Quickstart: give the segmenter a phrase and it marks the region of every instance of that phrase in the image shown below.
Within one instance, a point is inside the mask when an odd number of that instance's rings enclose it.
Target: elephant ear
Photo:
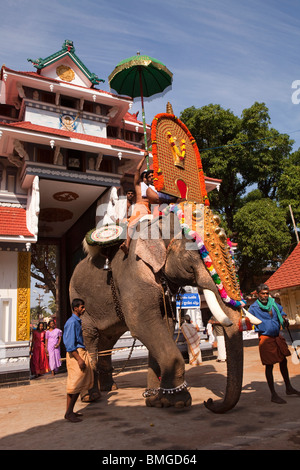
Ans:
[[[135,250],[135,254],[151,267],[154,272],[155,273],[159,272],[165,264],[167,251],[166,246],[161,236],[158,222],[147,225],[140,233],[140,235],[137,240]]]

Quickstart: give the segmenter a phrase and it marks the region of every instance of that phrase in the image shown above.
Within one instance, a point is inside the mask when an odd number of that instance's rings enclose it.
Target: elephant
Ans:
[[[199,252],[197,238],[193,238],[193,232],[188,234],[177,213],[179,205],[170,205],[163,213],[151,221],[141,222],[131,242],[129,252],[126,256],[118,245],[109,247],[89,246],[84,239],[83,244],[88,255],[75,267],[70,283],[69,290],[70,302],[75,298],[83,298],[86,310],[82,318],[84,340],[98,374],[96,378],[95,387],[99,385],[101,390],[110,390],[116,387],[112,375],[111,354],[98,356],[99,351],[110,351],[123,334],[129,330],[133,338],[137,338],[145,345],[149,352],[148,365],[147,388],[144,394],[147,406],[184,408],[191,406],[191,396],[185,381],[185,361],[173,337],[175,321],[170,308],[165,309],[164,293],[166,284],[172,293],[176,293],[180,287],[188,285],[197,287],[200,293],[203,292],[212,314],[220,321],[224,328],[227,357],[227,383],[224,398],[221,402],[210,399],[203,404],[214,413],[224,413],[232,409],[237,403],[241,393],[243,373],[243,342],[239,324],[242,309],[240,301],[225,303],[219,289]],[[225,253],[226,242],[220,229],[218,220],[213,218],[211,210],[205,209],[206,218],[210,220],[210,229],[204,228],[216,254],[216,241],[221,240],[221,246],[225,262],[221,266],[228,266],[231,261],[230,256]],[[109,270],[103,269],[105,258],[109,258]],[[234,285],[234,277],[232,273],[229,285],[238,289],[238,285]]]

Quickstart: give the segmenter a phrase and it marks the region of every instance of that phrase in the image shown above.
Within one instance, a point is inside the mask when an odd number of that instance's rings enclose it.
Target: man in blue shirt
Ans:
[[[81,421],[80,414],[73,411],[76,402],[80,394],[87,392],[93,385],[93,372],[89,355],[85,347],[83,340],[81,321],[80,317],[85,311],[84,301],[80,299],[74,299],[72,302],[72,315],[67,321],[64,328],[63,340],[67,351],[66,358],[66,362],[68,374],[67,383],[67,409],[64,418],[72,422],[77,422]]]
[[[259,325],[255,325],[255,329],[259,335],[259,350],[262,363],[266,368],[266,377],[269,388],[271,392],[271,401],[280,404],[286,403],[275,391],[273,373],[273,364],[279,363],[280,370],[285,383],[287,395],[296,394],[300,396],[300,392],[294,389],[290,382],[286,357],[291,355],[285,340],[280,334],[280,328],[288,325],[287,315],[285,314],[281,305],[277,304],[273,298],[269,296],[269,289],[267,285],[263,284],[256,287],[258,298],[250,307],[248,311],[262,321]]]

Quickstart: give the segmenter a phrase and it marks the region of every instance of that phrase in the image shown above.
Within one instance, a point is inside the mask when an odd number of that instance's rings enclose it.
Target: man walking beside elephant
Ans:
[[[67,351],[66,362],[68,375],[67,380],[67,409],[64,418],[72,422],[80,422],[79,414],[74,412],[74,406],[80,394],[87,393],[89,389],[93,387],[94,376],[89,355],[85,347],[83,340],[81,321],[80,316],[82,316],[85,311],[84,301],[80,299],[74,299],[72,302],[72,308],[73,314],[67,321],[64,328],[63,340]]]
[[[280,334],[280,328],[288,323],[287,316],[280,305],[276,303],[274,299],[269,296],[269,289],[267,285],[262,284],[257,287],[258,299],[249,307],[249,312],[261,320],[261,324],[254,326],[259,335],[259,350],[262,363],[266,368],[265,370],[267,382],[271,393],[271,401],[275,403],[282,404],[287,403],[275,392],[273,373],[273,365],[279,362],[280,371],[285,383],[287,395],[300,395],[298,391],[293,388],[290,382],[286,356],[291,355],[285,340]]]

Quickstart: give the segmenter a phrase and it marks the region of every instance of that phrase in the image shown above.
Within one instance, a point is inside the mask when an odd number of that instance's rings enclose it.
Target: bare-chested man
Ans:
[[[141,176],[140,172],[147,154],[145,155],[138,165],[135,174],[134,179],[134,183],[136,198],[136,202],[134,208],[133,213],[129,220],[128,224],[127,233],[127,239],[121,244],[120,248],[127,254],[129,249],[131,239],[134,233],[136,226],[138,222],[142,217],[151,213],[150,208],[150,204],[154,202],[151,197],[147,196],[147,186],[141,177],[145,173],[143,172]],[[142,188],[144,184],[146,187]]]

